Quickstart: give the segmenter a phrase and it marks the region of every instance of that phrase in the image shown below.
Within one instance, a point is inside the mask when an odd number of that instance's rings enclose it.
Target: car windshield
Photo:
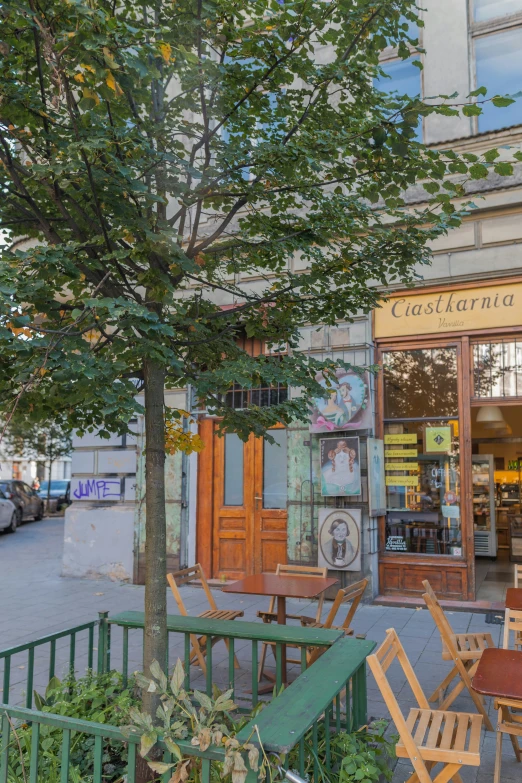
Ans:
[[[10,492],[11,490],[11,488],[9,484],[7,483],[0,483],[0,491],[4,493],[6,492]]]
[[[69,482],[65,480],[51,480],[51,490],[54,491],[54,490],[65,491]],[[47,480],[41,483],[40,488],[40,492],[47,491],[49,483]]]

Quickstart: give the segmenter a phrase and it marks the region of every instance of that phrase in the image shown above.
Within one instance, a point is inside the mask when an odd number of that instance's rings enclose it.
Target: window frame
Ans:
[[[512,14],[503,15],[479,22],[476,22],[474,18],[475,6],[475,0],[468,0],[469,38],[469,49],[471,54],[470,61],[470,77],[471,91],[475,90],[479,86],[477,80],[477,64],[476,41],[498,33],[506,32],[513,29],[522,28],[522,9]],[[508,131],[512,128],[517,128],[522,126],[522,118],[518,124],[505,126],[493,130],[479,131],[479,116],[472,116],[472,135],[498,134]]]
[[[406,62],[398,56],[397,47],[388,46],[382,51],[379,57],[379,65],[385,68],[386,66],[395,62]],[[419,71],[419,77],[420,97],[423,101],[425,92],[424,85],[424,68]],[[422,63],[424,67],[425,60],[425,55],[416,51],[414,47],[410,46],[410,57],[417,57]],[[425,126],[426,118],[422,117],[420,125],[421,129],[421,137],[420,142],[425,144],[426,132]],[[422,49],[423,43],[423,27],[418,27],[418,44]],[[423,19],[423,13],[419,8],[419,18]]]

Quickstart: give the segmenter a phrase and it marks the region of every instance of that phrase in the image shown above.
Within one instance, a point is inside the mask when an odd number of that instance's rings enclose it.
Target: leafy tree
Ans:
[[[72,448],[71,427],[67,420],[55,419],[44,423],[32,420],[30,416],[17,410],[5,426],[2,439],[2,449],[6,455],[13,456],[19,455],[42,464],[48,469],[49,481],[47,490],[46,511],[50,512],[50,497],[52,466],[58,459],[70,455]]]
[[[429,262],[428,242],[459,223],[460,213],[451,199],[464,197],[466,179],[511,171],[506,162],[426,147],[416,139],[417,126],[429,113],[457,114],[448,96],[437,105],[375,89],[373,79],[384,75],[377,60],[383,47],[394,44],[403,59],[419,47],[408,35],[408,21],[416,18],[414,0],[156,0],[148,6],[129,0],[12,0],[1,5],[0,82],[0,227],[33,240],[28,250],[4,252],[0,267],[0,404],[7,412],[21,396],[43,417],[65,416],[74,428],[122,432],[140,407],[135,392],[145,391],[147,517],[145,669],[153,659],[165,660],[166,630],[164,465],[166,423],[170,428],[169,442],[187,450],[199,445],[185,436],[171,437],[178,411],[165,418],[164,388],[192,387],[201,404],[223,417],[222,428],[260,435],[277,422],[307,417],[307,395],[320,392],[314,376],[332,363],[314,361],[298,352],[300,328],[307,324],[332,323],[375,308],[381,293],[374,284],[415,283],[415,265]],[[303,388],[304,393],[272,407],[251,406],[240,411],[226,405],[223,396],[233,382],[248,388],[280,384]],[[289,347],[285,355],[249,355],[239,338],[246,336]],[[404,191],[421,181],[427,201],[406,204]],[[145,694],[145,708],[156,714],[157,694]],[[467,113],[481,112],[473,96],[463,109]]]

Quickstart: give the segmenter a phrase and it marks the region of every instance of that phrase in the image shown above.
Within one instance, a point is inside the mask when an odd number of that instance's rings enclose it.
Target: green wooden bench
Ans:
[[[299,741],[301,748],[304,735],[313,725],[312,742],[317,758],[317,724],[322,715],[327,729],[335,728],[337,732],[343,728],[349,732],[358,728],[366,723],[366,672],[365,659],[376,646],[375,642],[344,637],[333,645],[308,669],[304,672],[257,716],[240,731],[237,737],[242,743],[252,736],[251,742],[256,742],[258,729],[265,750],[280,754],[289,752]],[[341,693],[346,688],[343,720],[341,709]],[[328,743],[329,731],[325,731],[325,736]],[[345,672],[350,672],[347,681]],[[314,779],[318,779],[316,769]]]
[[[342,631],[337,630],[270,624],[238,620],[226,621],[179,615],[167,615],[167,629],[169,633],[180,633],[184,635],[185,688],[190,689],[190,659],[191,635],[204,636],[208,663],[207,670],[206,685],[207,693],[212,694],[212,638],[226,638],[229,642],[229,677],[230,687],[234,687],[234,643],[235,639],[250,640],[252,644],[252,694],[254,706],[258,699],[257,671],[258,667],[258,642],[272,642],[276,649],[276,689],[280,689],[282,682],[282,673],[281,658],[282,645],[291,645],[301,648],[301,662],[302,670],[306,669],[306,649],[312,647],[330,647],[344,636]],[[144,613],[137,611],[126,611],[112,616],[104,612],[104,619],[106,631],[102,636],[102,659],[106,660],[109,668],[110,635],[109,631],[111,625],[123,627],[123,674],[126,679],[128,675],[128,633],[130,629],[144,629]]]

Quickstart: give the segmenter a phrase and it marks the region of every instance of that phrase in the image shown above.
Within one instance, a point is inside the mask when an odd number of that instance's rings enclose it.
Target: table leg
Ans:
[[[496,731],[497,731],[496,738],[496,751],[495,756],[494,779],[494,783],[500,783],[501,766],[502,756],[502,745],[503,735],[501,731],[502,715],[502,708],[499,708],[498,713],[498,717]]]
[[[277,602],[277,622],[281,625],[286,625],[286,598],[282,596],[279,596]],[[282,644],[281,647],[281,659],[282,681],[285,686],[287,685],[287,673],[286,650],[286,645]]]

